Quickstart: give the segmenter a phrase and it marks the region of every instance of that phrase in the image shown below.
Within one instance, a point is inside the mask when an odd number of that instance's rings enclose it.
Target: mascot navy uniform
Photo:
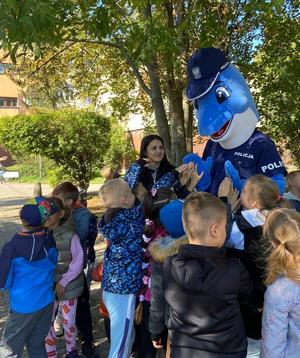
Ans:
[[[241,191],[245,180],[254,174],[263,174],[275,180],[282,194],[284,190],[286,170],[274,143],[270,138],[255,128],[259,118],[255,103],[245,79],[234,65],[229,63],[223,52],[215,48],[202,48],[194,53],[188,61],[188,69],[189,81],[187,91],[188,99],[193,102],[198,122],[198,130],[200,135],[210,137],[206,145],[203,155],[203,160],[194,154],[190,154],[184,158],[184,162],[193,161],[198,164],[198,171],[204,170],[205,175],[198,185],[198,189],[204,190],[216,195],[219,185],[226,175],[232,178],[234,187]]]

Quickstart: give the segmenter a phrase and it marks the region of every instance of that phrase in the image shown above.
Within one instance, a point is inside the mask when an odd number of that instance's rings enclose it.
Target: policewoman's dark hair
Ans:
[[[154,140],[159,140],[164,146],[164,142],[163,140],[160,136],[153,134],[143,137],[141,143],[139,157],[140,159],[145,158],[147,157],[146,150],[149,144]],[[164,156],[160,164],[160,166],[164,166],[168,167],[168,171],[173,169],[173,167],[169,162],[166,156],[166,154],[164,154]],[[170,170],[169,167],[172,167]]]
[[[144,199],[143,205],[143,209],[145,217],[148,219],[155,221],[159,218],[159,213],[160,209],[166,205],[171,201],[177,198],[176,194],[174,192],[171,188],[160,188],[157,190],[148,192]]]

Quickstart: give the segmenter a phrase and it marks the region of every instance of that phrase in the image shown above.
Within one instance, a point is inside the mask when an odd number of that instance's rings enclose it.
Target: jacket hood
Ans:
[[[178,253],[178,251],[181,245],[189,243],[188,242],[187,236],[183,236],[179,238],[174,238],[170,236],[166,236],[164,237],[160,237],[155,240],[149,245],[148,250],[153,260],[159,263],[164,263],[164,262],[167,257]]]
[[[78,207],[80,208],[76,208],[72,211],[72,215],[74,219],[74,221],[88,221],[92,215],[90,211],[86,208]]]
[[[52,235],[47,231],[43,232],[35,233],[26,233],[20,232],[15,235],[15,241],[11,244],[13,247],[14,257],[22,257],[29,262],[36,261],[48,255],[49,243],[47,239],[45,241],[45,237]]]
[[[188,245],[182,245],[179,249],[178,255],[174,256],[171,260],[172,270],[176,281],[187,290],[206,292],[210,287],[214,286],[216,282],[220,281],[226,272],[229,264],[225,249],[221,248],[209,247],[204,246],[187,244]]]

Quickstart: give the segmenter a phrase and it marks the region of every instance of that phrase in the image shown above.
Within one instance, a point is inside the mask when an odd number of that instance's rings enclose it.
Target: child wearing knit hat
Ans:
[[[0,290],[8,289],[10,296],[10,308],[0,345],[0,357],[6,357],[10,356],[21,357],[26,344],[29,358],[46,358],[45,341],[50,326],[54,297],[54,273],[57,261],[57,249],[51,231],[58,223],[62,213],[52,198],[36,197],[22,207],[19,215],[23,226],[3,248],[0,257]]]

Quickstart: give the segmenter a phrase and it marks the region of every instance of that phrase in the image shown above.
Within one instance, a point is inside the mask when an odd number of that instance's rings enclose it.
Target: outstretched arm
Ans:
[[[132,164],[126,173],[124,177],[124,179],[128,184],[131,189],[133,189],[137,183],[139,176],[142,170],[147,163],[147,161],[143,159],[139,159],[134,163]]]

